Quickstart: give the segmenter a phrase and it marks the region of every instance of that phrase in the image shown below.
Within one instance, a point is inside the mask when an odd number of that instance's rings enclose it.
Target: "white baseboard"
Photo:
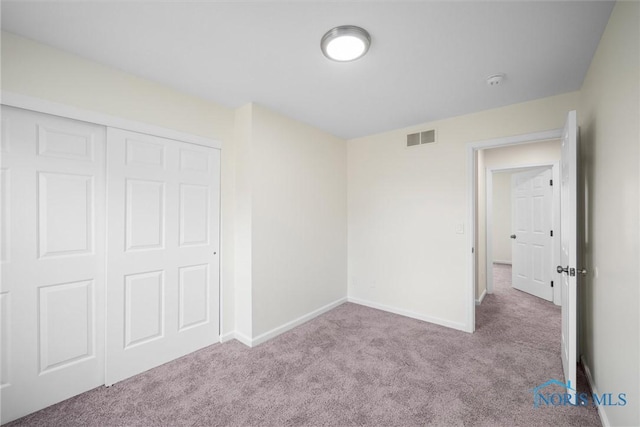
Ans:
[[[249,347],[253,346],[251,338],[239,332],[235,331],[234,334],[234,338],[239,341],[243,344]]]
[[[393,307],[381,304],[352,297],[347,297],[348,302],[349,302],[389,312],[435,324],[466,332],[468,332],[465,324],[451,321],[431,316],[427,316],[407,310]]]
[[[589,367],[586,362],[584,356],[581,356],[580,359],[584,369],[592,393],[600,395],[600,394],[596,386]],[[610,427],[611,425],[606,414],[605,410],[605,406],[599,404],[597,407],[598,414],[601,422],[604,427]]]
[[[476,305],[480,305],[487,294],[487,290],[485,288],[482,293],[478,299],[476,299]]]
[[[232,339],[236,339],[248,347],[254,347],[269,340],[306,322],[346,302],[348,298],[344,297],[304,315],[260,335],[254,338],[251,338],[237,331],[230,332],[220,337],[221,343]]]
[[[222,343],[229,341],[236,338],[236,334],[235,331],[233,331],[220,335],[219,341]]]
[[[259,335],[252,339],[250,347],[256,346],[267,341],[312,319],[346,302],[348,298],[344,297],[297,318],[271,330]]]
[[[500,260],[493,260],[493,263],[496,264],[512,265],[512,261]]]

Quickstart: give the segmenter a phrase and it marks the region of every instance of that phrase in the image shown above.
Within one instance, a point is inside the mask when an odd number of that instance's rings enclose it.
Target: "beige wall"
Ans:
[[[482,158],[478,165],[478,185],[477,240],[477,268],[476,299],[486,290],[486,282],[487,276],[486,265],[486,174],[489,169],[512,167],[521,167],[559,161],[560,157],[560,140],[548,141],[482,150]]]
[[[238,232],[243,243],[238,243],[237,259],[243,266],[238,272],[238,284],[243,304],[247,304],[245,288],[250,286],[251,300],[251,319],[238,319],[239,331],[253,340],[325,306],[346,298],[347,221],[346,200],[346,141],[251,103],[238,111],[245,118],[236,120],[236,124],[244,123],[250,127],[250,131],[238,129],[244,136],[245,142],[238,144],[237,170],[238,200],[242,201],[243,211],[238,220]],[[248,324],[252,325],[250,331],[245,330]],[[243,309],[243,318],[249,312]]]
[[[64,104],[128,119],[224,141],[229,140],[233,132],[233,111],[205,100],[179,92],[160,84],[140,78],[60,50],[3,31],[1,35],[2,63],[2,89]]]
[[[348,173],[349,297],[373,305],[382,306],[421,318],[461,329],[467,328],[467,267],[470,261],[467,234],[471,229],[468,223],[466,143],[475,141],[542,131],[562,127],[568,111],[578,107],[579,93],[562,95],[425,124],[413,127],[351,140],[348,144]],[[438,143],[405,149],[406,133],[436,128]],[[455,232],[459,225],[464,225],[464,235]]]
[[[605,411],[611,425],[640,425],[640,319],[638,314],[640,310],[640,217],[639,212],[640,196],[640,2],[617,2],[590,67],[581,92],[580,129],[587,214],[585,234],[586,241],[584,265],[591,271],[582,284],[582,351],[600,393],[627,393],[629,404],[623,407],[606,407]]]
[[[235,117],[235,149],[233,161],[235,165],[235,197],[234,246],[235,252],[232,256],[234,262],[235,274],[234,279],[235,293],[234,298],[236,334],[240,334],[244,343],[249,344],[253,335],[252,322],[252,214],[251,206],[252,200],[252,153],[251,146],[253,130],[252,124],[253,116],[252,104],[248,104],[236,110]]]
[[[222,143],[221,168],[221,284],[224,302],[222,309],[223,317],[222,321],[223,333],[234,330],[233,274],[234,270],[233,254],[234,186],[233,140],[234,111],[215,104],[180,92],[167,87],[82,58],[74,55],[3,31],[1,35],[1,89],[71,106],[218,140]]]
[[[492,213],[493,217],[492,226],[493,262],[501,262],[510,264],[512,261],[512,252],[510,235],[513,231],[511,224],[512,220],[511,215],[511,177],[512,173],[506,172],[493,174],[493,198]]]

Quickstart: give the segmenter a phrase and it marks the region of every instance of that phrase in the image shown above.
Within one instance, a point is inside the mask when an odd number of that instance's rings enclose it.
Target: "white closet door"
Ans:
[[[104,182],[104,149],[105,127],[3,106],[2,113],[1,176],[1,244],[2,279],[0,287],[0,320],[1,324],[0,381],[2,424],[80,393],[104,384]]]
[[[219,150],[157,137],[108,128],[108,201],[107,352],[106,384],[109,385],[219,341],[219,177],[220,163]]]

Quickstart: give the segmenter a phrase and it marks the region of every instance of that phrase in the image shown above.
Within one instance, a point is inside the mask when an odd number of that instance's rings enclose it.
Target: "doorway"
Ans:
[[[560,141],[549,141],[542,143],[536,143],[524,148],[536,150],[549,156],[549,161],[533,165],[521,166],[502,164],[497,165],[485,155],[486,170],[485,191],[485,222],[477,225],[485,229],[485,242],[478,241],[478,245],[485,245],[486,295],[494,292],[494,263],[513,267],[511,282],[515,288],[560,305],[560,293],[551,274],[560,253],[559,227],[560,219],[559,162],[553,158],[559,156]],[[476,295],[476,304],[481,302]]]
[[[580,274],[585,274],[586,270],[578,266],[580,259],[578,251],[579,246],[577,223],[577,212],[579,188],[578,183],[578,124],[576,111],[568,111],[563,129],[477,142],[467,144],[467,154],[469,217],[470,232],[468,239],[471,257],[468,265],[469,283],[468,293],[467,330],[472,333],[476,330],[475,320],[476,316],[475,301],[478,268],[484,267],[477,260],[478,250],[483,248],[477,245],[478,235],[484,229],[477,226],[477,218],[484,210],[478,208],[484,199],[478,196],[478,183],[483,183],[478,174],[484,173],[483,161],[484,149],[513,146],[557,139],[561,139],[561,150],[560,161],[561,175],[559,183],[561,198],[561,229],[559,233],[561,242],[560,261],[553,274],[561,288],[561,358],[567,386],[575,384],[576,378],[577,344],[577,290]]]
[[[476,191],[476,220],[474,224],[476,229],[475,256],[476,265],[475,272],[475,303],[480,304],[486,295],[493,293],[493,261],[512,262],[511,251],[515,250],[519,265],[513,276],[514,283],[519,284],[521,289],[549,300],[555,300],[551,282],[555,280],[551,273],[552,265],[559,253],[557,233],[551,236],[559,221],[559,187],[551,185],[553,181],[558,182],[559,176],[560,141],[556,137],[541,141],[531,141],[527,143],[489,147],[477,150],[476,165],[477,184]],[[525,202],[517,209],[509,209],[508,219],[499,218],[503,211],[494,212],[494,181],[499,182],[506,172],[510,174],[507,184],[507,191],[521,191],[516,203]],[[532,228],[533,214],[536,210],[533,205],[532,190],[533,181],[538,181],[539,190],[551,197],[550,204],[556,206],[555,213],[550,206],[537,206],[537,219],[544,219],[545,234],[528,232],[526,228]],[[518,224],[520,231],[516,232],[516,226],[511,227],[512,214],[519,214],[524,224]],[[508,254],[494,256],[494,249],[507,248]],[[510,176],[518,177],[522,182],[515,188],[511,182]],[[529,184],[528,198],[522,199],[525,184]],[[547,187],[543,186],[540,177],[548,175]],[[513,235],[520,235],[520,240],[512,240]],[[541,240],[532,246],[532,238]],[[535,171],[548,170],[539,176]],[[541,248],[539,243],[545,243],[547,248]],[[499,220],[494,222],[494,213],[498,216]],[[541,254],[541,249],[548,250]],[[539,229],[541,224],[535,224]],[[530,253],[535,249],[536,253]]]
[[[481,299],[486,292],[486,283],[484,289],[479,287],[479,278],[483,276],[486,282],[486,245],[479,245],[480,237],[484,240],[486,228],[476,226],[485,223],[486,207],[486,198],[484,194],[479,194],[486,184],[486,170],[484,162],[485,150],[495,148],[514,148],[531,144],[559,140],[564,133],[561,129],[547,131],[470,143],[467,145],[468,195],[469,202],[468,221],[470,231],[468,237],[470,261],[468,271],[469,276],[468,283],[467,330],[471,332],[475,331],[475,317],[476,295]],[[534,158],[529,158],[530,164],[535,162]],[[532,166],[526,164],[516,166]]]

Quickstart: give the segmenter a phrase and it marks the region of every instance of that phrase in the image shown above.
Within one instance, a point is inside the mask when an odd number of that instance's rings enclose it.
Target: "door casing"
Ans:
[[[467,221],[469,232],[467,236],[468,251],[467,272],[466,308],[465,331],[472,333],[475,331],[475,319],[476,297],[475,293],[476,285],[476,277],[475,273],[476,261],[476,249],[477,243],[476,239],[477,205],[477,155],[479,150],[490,148],[502,147],[560,139],[563,133],[563,129],[554,129],[545,131],[501,138],[477,141],[467,143]]]

